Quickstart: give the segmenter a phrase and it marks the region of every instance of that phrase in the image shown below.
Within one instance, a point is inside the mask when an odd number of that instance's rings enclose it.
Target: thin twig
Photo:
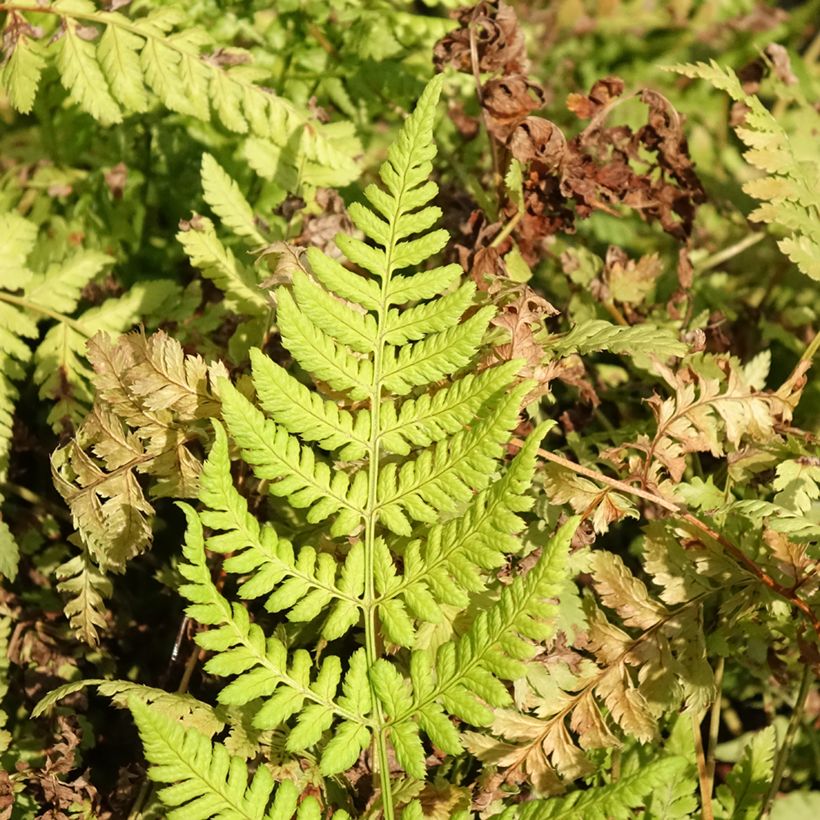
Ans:
[[[792,748],[796,734],[803,717],[807,699],[814,677],[811,664],[806,662],[804,667],[799,689],[783,742],[776,758],[771,786],[761,809],[760,819],[768,817],[774,800],[777,794]]]
[[[493,166],[493,184],[498,196],[499,208],[502,200],[502,176],[498,151],[498,147],[489,127],[489,116],[483,104],[483,86],[481,80],[477,45],[475,33],[475,19],[478,13],[478,5],[469,27],[469,40],[472,71],[476,87],[476,92],[479,105],[482,114],[482,118],[490,147]]]
[[[694,266],[696,273],[703,273],[716,267],[741,253],[764,239],[768,235],[763,232],[754,232],[747,235],[737,242],[705,258]]]
[[[706,752],[706,772],[708,791],[712,795],[714,787],[714,779],[716,764],[716,751],[721,718],[722,687],[725,663],[725,658],[721,656],[718,659],[714,673],[716,694],[710,710],[708,745]]]
[[[701,798],[702,820],[714,820],[714,814],[712,804],[712,794],[711,787],[708,776],[707,763],[704,752],[700,727],[700,722],[694,711],[692,714],[692,724],[695,748],[700,792]]]

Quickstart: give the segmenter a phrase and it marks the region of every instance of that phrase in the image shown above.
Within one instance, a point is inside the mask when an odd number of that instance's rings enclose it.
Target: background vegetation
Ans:
[[[519,385],[521,414],[499,440],[498,464],[510,464],[539,422],[555,422],[541,444],[519,541],[497,555],[464,555],[451,570],[466,603],[446,602],[436,626],[426,600],[379,612],[381,651],[409,676],[409,655],[464,636],[480,611],[534,570],[558,526],[578,515],[553,609],[536,613],[550,624],[488,720],[446,719],[464,751],[444,753],[427,727],[420,773],[398,749],[389,759],[396,809],[410,817],[810,817],[820,808],[818,535],[820,531],[820,383],[812,376],[820,305],[819,3],[782,6],[748,1],[483,3],[465,10],[454,3],[300,0],[184,3],[61,0],[0,4],[3,62],[0,71],[0,687],[0,818],[166,816],[143,759],[159,765],[150,738],[185,729],[219,741],[251,768],[296,783],[305,818],[328,808],[361,817],[390,816],[369,750],[330,777],[320,762],[330,733],[297,751],[284,728],[252,725],[259,703],[210,706],[221,691],[205,629],[185,615],[184,587],[200,559],[177,498],[214,513],[200,486],[201,465],[220,441],[210,419],[223,418],[237,444],[218,384],[228,376],[248,398],[254,347],[337,403],[356,409],[280,332],[276,288],[298,283],[306,247],[339,259],[337,233],[361,237],[364,194],[432,76],[443,73],[441,101],[428,126],[438,150],[431,172],[450,242],[419,260],[460,264],[491,324],[463,361],[409,384],[419,400],[453,371],[479,376],[500,365]],[[254,511],[286,537],[330,555],[353,527],[332,532],[268,491],[270,481],[234,453],[233,478]],[[254,620],[290,649],[309,648],[318,664],[328,641],[316,618],[294,619],[251,605]],[[220,557],[210,556],[215,588],[231,599],[238,591]],[[408,453],[438,440],[429,432],[406,441]],[[395,571],[407,572],[407,553],[396,554]]]

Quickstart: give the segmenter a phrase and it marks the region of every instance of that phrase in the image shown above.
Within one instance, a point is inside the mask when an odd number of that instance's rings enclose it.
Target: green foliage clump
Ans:
[[[817,447],[818,212],[816,2],[788,13],[760,4],[659,6],[555,2],[545,10],[486,1],[464,10],[448,2],[247,3],[59,0],[34,4],[0,2],[0,503],[0,813],[13,817],[332,818],[777,817],[818,796],[811,706],[820,642],[820,452]]]

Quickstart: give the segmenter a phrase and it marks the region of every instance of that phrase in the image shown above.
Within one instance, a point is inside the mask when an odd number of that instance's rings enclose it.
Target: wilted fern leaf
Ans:
[[[482,760],[497,765],[512,780],[528,779],[542,794],[561,791],[561,778],[573,780],[594,770],[585,752],[619,745],[621,733],[648,744],[657,737],[659,716],[682,707],[700,714],[714,697],[714,682],[700,625],[700,604],[721,587],[718,580],[726,578],[719,560],[710,568],[715,578],[690,587],[674,601],[680,605],[670,609],[653,598],[646,586],[629,571],[620,558],[607,551],[595,550],[589,567],[601,607],[589,599],[585,603],[587,619],[586,638],[573,652],[574,663],[559,659],[529,677],[534,715],[526,715],[504,708],[495,711],[492,728],[498,739],[470,732],[465,735],[465,746]],[[655,578],[663,578],[663,552],[656,531],[653,567]]]
[[[214,743],[195,729],[185,729],[156,710],[132,697],[128,705],[137,724],[149,766],[149,778],[163,786],[159,792],[160,799],[169,809],[166,815],[173,820],[196,818],[239,818],[251,820],[317,820],[323,816],[320,805],[313,796],[301,799],[296,785],[286,779],[276,786],[272,773],[262,764],[251,777],[246,764],[241,758],[231,756],[223,744]],[[349,814],[341,810],[331,816],[337,820],[349,820]]]
[[[134,286],[123,296],[111,299],[83,311],[79,310],[83,288],[114,261],[110,256],[91,249],[76,250],[46,263],[35,264],[35,271],[27,267],[38,237],[37,226],[15,213],[0,214],[0,344],[4,353],[0,370],[0,481],[5,475],[11,438],[12,417],[18,394],[16,384],[26,377],[33,361],[33,378],[41,397],[51,400],[48,421],[58,430],[82,419],[92,401],[91,374],[85,358],[85,344],[98,331],[122,332],[177,291],[170,282],[145,282]],[[32,347],[32,341],[38,338],[43,323],[50,323],[40,342]],[[3,571],[12,572],[10,559]],[[5,554],[8,558],[14,550],[11,546]]]
[[[775,225],[786,237],[777,241],[781,250],[804,274],[820,282],[820,225],[817,215],[820,204],[820,161],[814,148],[814,137],[820,124],[820,114],[809,104],[801,104],[800,117],[807,151],[799,151],[800,140],[793,140],[776,116],[753,94],[746,94],[736,74],[712,60],[709,64],[701,63],[674,66],[670,69],[688,77],[704,79],[725,92],[736,102],[743,103],[747,110],[743,122],[735,127],[736,134],[747,147],[746,160],[765,175],[744,184],[744,191],[762,203],[750,215],[751,220]]]
[[[207,121],[213,119],[232,132],[249,135],[247,154],[258,157],[259,152],[275,153],[274,157],[264,156],[253,166],[265,174],[280,165],[293,169],[313,170],[322,185],[346,185],[360,173],[354,157],[361,151],[347,123],[323,124],[259,84],[268,72],[246,64],[250,55],[240,49],[231,49],[233,60],[227,65],[211,57],[212,39],[204,30],[181,28],[187,16],[178,8],[162,5],[139,17],[130,18],[121,12],[100,10],[89,0],[58,1],[7,14],[0,84],[13,106],[24,113],[31,110],[45,66],[54,65],[70,100],[104,125],[118,124],[131,114],[139,114],[158,103],[181,114]],[[58,28],[46,32],[28,22],[29,11],[50,12]]]
[[[654,790],[663,787],[671,780],[679,778],[686,767],[685,758],[669,757],[642,766],[638,771],[607,785],[574,792],[568,796],[532,801],[518,808],[511,808],[501,814],[501,820],[548,820],[553,817],[562,820],[628,820],[634,816]]]
[[[212,382],[225,374],[221,365],[208,365],[198,356],[185,355],[179,343],[162,332],[149,337],[139,333],[122,337],[116,342],[102,332],[88,342],[88,357],[92,366],[96,392],[94,405],[70,442],[56,450],[51,459],[54,482],[69,507],[85,553],[63,565],[60,590],[70,597],[65,609],[79,636],[94,644],[103,618],[102,598],[108,593],[107,571],[123,572],[128,561],[151,544],[153,507],[147,497],[191,497],[197,494],[201,465],[193,447],[212,435],[206,420],[219,412],[219,404],[212,391]]]

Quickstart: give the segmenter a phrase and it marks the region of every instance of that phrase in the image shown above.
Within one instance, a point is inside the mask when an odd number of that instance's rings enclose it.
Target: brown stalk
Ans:
[[[540,448],[537,454],[545,459],[590,479],[604,484],[624,493],[639,497],[667,510],[720,545],[734,560],[775,594],[787,601],[804,615],[815,632],[820,638],[820,618],[806,601],[797,595],[795,591],[782,585],[724,536],[677,504],[657,494],[633,486]],[[511,441],[512,446],[520,448],[524,446],[523,440],[516,438]]]
[[[477,97],[482,116],[482,120],[488,139],[490,147],[493,167],[493,182],[497,195],[499,204],[502,200],[502,187],[503,181],[498,153],[498,147],[489,127],[489,115],[484,105],[484,94],[481,80],[477,45],[475,31],[475,21],[478,14],[479,4],[473,12],[473,19],[469,27],[469,37],[471,65],[476,88]]]

